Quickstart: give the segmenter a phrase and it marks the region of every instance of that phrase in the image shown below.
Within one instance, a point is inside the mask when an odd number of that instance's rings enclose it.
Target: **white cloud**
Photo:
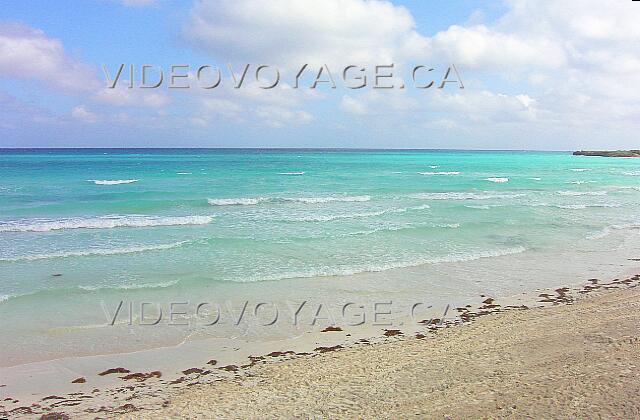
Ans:
[[[309,112],[298,110],[290,110],[290,109],[273,106],[259,106],[256,111],[256,114],[265,121],[267,125],[276,128],[293,125],[305,124],[313,121],[313,117]]]
[[[184,29],[185,36],[193,45],[217,58],[227,60],[296,68],[305,63],[319,65],[327,63],[337,65],[398,62],[408,57],[420,55],[426,41],[415,29],[415,23],[409,11],[388,1],[366,0],[273,0],[268,2],[257,0],[237,0],[209,1],[201,0],[195,3],[189,20]]]
[[[71,112],[71,116],[75,119],[88,123],[94,123],[98,121],[98,118],[96,114],[86,109],[84,105],[80,105],[73,108]]]
[[[97,88],[97,81],[91,68],[75,58],[68,55],[65,51],[61,41],[46,36],[43,31],[17,24],[0,24],[0,75],[8,76],[23,79],[35,79],[47,85],[69,92],[82,92]]]
[[[94,96],[96,100],[116,106],[161,108],[169,104],[169,97],[163,92],[158,90],[140,89],[141,88],[128,89],[124,84],[113,88],[104,88],[96,92]]]
[[[454,25],[445,31],[438,33],[428,41],[428,47],[429,55],[466,68],[477,69],[487,68],[502,71],[519,70],[538,67],[547,68],[557,68],[563,66],[566,62],[566,56],[562,48],[550,39],[543,37],[523,37],[518,34],[504,33],[489,28],[483,25],[468,27]]]
[[[367,108],[365,104],[361,101],[349,96],[344,95],[342,99],[340,105],[343,110],[348,113],[356,115],[364,115],[368,113]]]

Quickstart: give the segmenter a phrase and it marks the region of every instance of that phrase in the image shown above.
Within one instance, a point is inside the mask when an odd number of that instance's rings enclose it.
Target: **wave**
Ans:
[[[345,237],[362,236],[371,235],[380,232],[393,232],[416,229],[425,227],[432,228],[455,229],[460,228],[460,223],[427,223],[425,224],[410,225],[398,226],[385,226],[376,228],[369,230],[358,231],[345,233],[332,236],[335,237]]]
[[[491,207],[488,205],[465,205],[465,207],[474,209],[489,210]]]
[[[489,177],[484,180],[496,183],[505,183],[509,181],[509,178],[503,177]]]
[[[602,196],[607,194],[607,191],[557,191],[556,193],[560,195],[569,196]]]
[[[363,195],[361,196],[342,196],[312,197],[290,198],[285,198],[282,200],[287,201],[296,202],[310,204],[325,203],[334,202],[367,202],[371,200],[371,197],[367,195]]]
[[[144,246],[134,246],[125,248],[107,249],[100,249],[80,251],[70,251],[45,254],[29,255],[7,258],[0,258],[0,262],[37,261],[35,260],[53,259],[88,256],[106,256],[138,253],[150,251],[168,250],[179,247],[189,242],[190,241],[181,241],[176,243]]]
[[[606,227],[600,231],[591,233],[586,236],[587,239],[600,239],[610,235],[614,231],[619,230],[623,230],[636,229],[640,228],[640,225],[636,223],[626,223],[628,224],[616,225],[612,225]]]
[[[417,193],[408,195],[410,198],[432,200],[483,200],[490,199],[515,198],[525,196],[525,194],[499,194],[485,193],[461,192],[434,192],[432,193]]]
[[[583,181],[577,180],[579,181],[569,181],[568,183],[572,184],[579,185],[587,183],[597,183],[597,181]]]
[[[279,175],[303,175],[306,173],[303,171],[299,171],[297,172],[283,172],[277,174]]]
[[[239,205],[256,205],[263,202],[294,202],[308,204],[317,204],[335,202],[366,202],[371,200],[371,196],[366,195],[360,196],[330,196],[308,197],[286,197],[282,198],[274,197],[238,198],[220,199],[209,199],[207,200],[210,205],[218,206]]]
[[[178,172],[175,174],[180,175],[192,175],[192,172]]]
[[[78,218],[52,219],[25,219],[14,221],[0,222],[0,232],[44,232],[69,229],[105,229],[123,227],[141,227],[164,226],[187,225],[197,225],[208,224],[213,220],[213,216],[177,216],[167,217],[151,216],[129,215],[117,215],[109,216]]]
[[[423,210],[431,208],[428,204],[423,205],[404,208],[394,208],[371,212],[350,213],[344,214],[321,216],[308,216],[300,218],[288,219],[284,221],[307,222],[325,222],[343,219],[352,219],[374,217],[381,216],[387,214],[395,214],[404,213],[408,211]]]
[[[576,172],[582,172],[591,171],[591,169],[585,168],[574,168],[570,169],[571,171]]]
[[[240,198],[218,199],[212,199],[207,199],[208,204],[216,206],[242,205],[255,205],[263,201],[268,200],[264,198]]]
[[[288,219],[284,221],[307,222],[325,222],[343,219],[365,218],[370,217],[375,217],[380,216],[385,214],[400,213],[404,213],[409,209],[403,208],[394,208],[390,209],[373,212],[352,213],[344,214],[321,216],[308,216],[300,218]]]
[[[520,246],[512,248],[495,250],[490,250],[468,253],[451,254],[443,257],[433,258],[418,258],[411,261],[406,261],[392,262],[384,264],[366,265],[347,268],[334,268],[318,269],[301,272],[295,272],[283,273],[279,275],[267,276],[253,276],[236,281],[245,282],[266,281],[286,279],[340,276],[352,275],[361,273],[372,272],[380,272],[393,269],[412,267],[428,264],[454,263],[478,260],[479,259],[500,257],[525,252],[526,248]]]
[[[144,289],[161,288],[165,288],[173,286],[179,283],[179,279],[160,283],[127,284],[123,285],[104,286],[106,285],[98,286],[78,286],[78,288],[87,291],[112,290],[133,290]]]
[[[423,175],[429,176],[438,175],[458,175],[461,173],[457,171],[450,171],[448,172],[418,172],[418,174]]]
[[[582,204],[573,204],[571,205],[555,205],[555,207],[563,209],[585,209],[589,206]]]
[[[126,180],[87,180],[88,182],[92,182],[97,185],[112,185],[129,184],[134,183],[140,181],[137,179],[130,179]]]
[[[628,171],[623,173],[625,174],[623,175],[630,176],[640,176],[640,171]]]
[[[532,177],[528,179],[530,179],[531,180],[540,181],[543,179],[539,177]]]

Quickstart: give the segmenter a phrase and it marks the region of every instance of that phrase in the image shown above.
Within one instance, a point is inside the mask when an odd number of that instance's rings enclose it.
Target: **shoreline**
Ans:
[[[590,295],[599,282],[582,290],[584,297],[574,301],[565,290],[557,291],[556,304],[551,306],[494,313],[464,327],[443,329],[433,339],[413,338],[377,345],[345,349],[340,352],[257,367],[249,378],[193,387],[184,391],[161,408],[153,411],[133,411],[118,418],[173,418],[180,416],[199,418],[234,416],[240,418],[352,417],[357,418],[393,418],[424,415],[430,418],[522,418],[639,417],[640,407],[635,398],[640,389],[636,364],[640,349],[635,311],[640,305],[639,274],[625,288]],[[627,280],[618,280],[603,288],[624,284]]]
[[[112,416],[119,413],[133,412],[135,416],[148,412],[155,416],[156,410],[171,404],[173,400],[188,392],[191,387],[217,386],[217,382],[234,383],[252,378],[254,369],[285,363],[305,363],[299,360],[312,360],[330,355],[338,355],[344,350],[383,346],[414,340],[434,339],[440,340],[441,331],[465,330],[457,325],[473,325],[477,320],[510,313],[531,313],[551,307],[572,305],[594,295],[607,295],[610,289],[632,289],[640,284],[639,270],[626,271],[619,279],[609,283],[594,279],[580,286],[546,289],[511,297],[494,297],[481,295],[478,304],[451,309],[446,320],[429,318],[415,327],[381,329],[362,331],[337,326],[333,329],[329,328],[320,334],[310,334],[308,339],[297,342],[262,343],[241,353],[231,353],[227,359],[211,360],[201,366],[192,366],[172,375],[163,349],[141,352],[136,369],[120,366],[117,355],[102,358],[102,370],[96,370],[100,365],[91,362],[92,357],[71,360],[80,367],[79,371],[94,371],[93,375],[76,376],[74,372],[57,372],[68,378],[75,377],[73,384],[63,391],[31,401],[11,395],[11,378],[3,379],[0,390],[3,400],[0,405],[0,414],[11,417],[30,416],[56,412],[63,412],[75,416]],[[44,366],[40,363],[31,364],[31,373],[35,373]],[[202,353],[202,359],[206,361],[206,355]],[[105,364],[111,359],[112,365]],[[157,370],[160,365],[163,370]]]

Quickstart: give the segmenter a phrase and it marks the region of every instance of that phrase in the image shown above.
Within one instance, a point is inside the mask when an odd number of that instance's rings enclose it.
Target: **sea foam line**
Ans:
[[[129,215],[117,215],[115,216],[109,216],[78,218],[50,219],[25,219],[13,221],[0,222],[0,232],[44,232],[69,229],[105,229],[123,227],[142,227],[163,226],[186,225],[201,225],[210,223],[213,219],[213,216],[177,216],[167,217],[151,216]]]
[[[436,176],[438,175],[443,176],[447,176],[458,175],[461,173],[458,171],[450,171],[446,172],[444,171],[442,172],[418,172],[418,174],[428,176]]]
[[[299,218],[287,219],[284,221],[305,222],[325,222],[343,219],[365,218],[372,217],[380,216],[385,214],[396,213],[404,213],[409,209],[403,208],[393,208],[374,212],[350,213],[344,214],[321,216],[310,216]]]
[[[479,259],[500,257],[525,252],[526,248],[519,246],[513,248],[481,251],[477,252],[451,254],[446,256],[434,258],[420,258],[409,261],[403,261],[346,268],[335,268],[319,269],[300,272],[292,272],[263,277],[251,276],[247,278],[235,280],[239,282],[246,282],[265,281],[298,278],[327,277],[332,276],[343,276],[369,272],[379,272],[394,269],[419,266],[426,264],[431,264],[454,263],[478,260]]]
[[[607,194],[607,191],[557,191],[556,193],[560,195],[569,196],[582,196],[586,195],[591,196],[602,196]]]
[[[487,181],[497,183],[505,183],[509,181],[509,178],[503,177],[490,177],[485,179]]]
[[[53,259],[88,256],[106,256],[128,254],[138,253],[150,251],[168,250],[179,247],[189,242],[190,241],[181,241],[176,243],[144,246],[134,246],[125,248],[107,249],[99,249],[80,251],[70,251],[45,254],[27,255],[17,257],[5,258],[0,258],[0,262],[37,261],[35,260]]]
[[[129,284],[122,285],[104,286],[106,285],[98,286],[78,286],[79,289],[87,291],[112,290],[136,290],[140,289],[163,288],[170,287],[179,283],[179,279],[160,283]]]
[[[526,195],[521,193],[511,194],[502,194],[484,193],[482,194],[470,192],[431,192],[427,193],[418,193],[410,194],[409,198],[429,200],[483,200],[490,199],[515,198],[524,196]]]
[[[92,182],[97,185],[114,185],[129,184],[134,183],[140,181],[137,179],[130,179],[126,180],[87,180],[88,182]]]
[[[256,205],[265,202],[292,202],[308,204],[317,204],[335,202],[366,202],[371,200],[371,197],[367,195],[363,195],[359,196],[330,196],[308,197],[260,197],[238,198],[222,198],[216,199],[210,198],[206,200],[210,205],[219,206],[246,205]]]

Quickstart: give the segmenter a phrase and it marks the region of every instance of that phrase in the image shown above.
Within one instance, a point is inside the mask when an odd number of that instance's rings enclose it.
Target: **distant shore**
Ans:
[[[616,151],[577,151],[573,152],[573,155],[586,156],[615,157],[640,157],[640,150],[620,150]]]

